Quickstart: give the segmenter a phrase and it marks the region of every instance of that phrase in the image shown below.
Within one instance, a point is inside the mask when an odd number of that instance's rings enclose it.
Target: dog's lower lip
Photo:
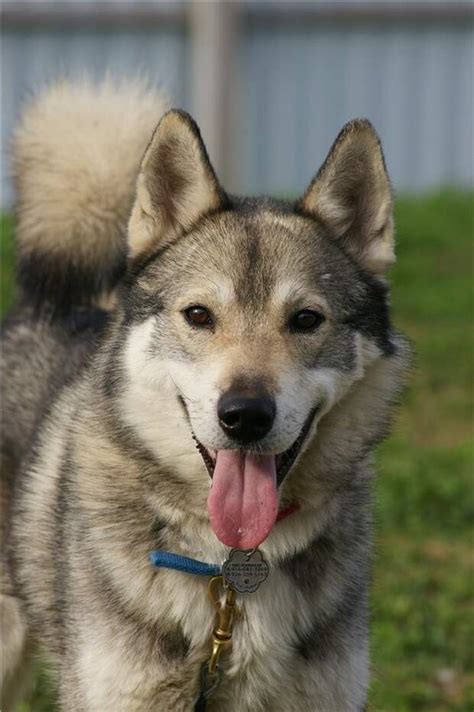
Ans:
[[[319,406],[315,406],[311,411],[299,435],[291,446],[285,451],[276,455],[277,475],[277,485],[279,486],[290,470],[298,455],[309,431],[313,422],[315,416],[319,409]],[[212,478],[215,466],[216,455],[214,455],[200,442],[191,429],[191,433],[194,440],[210,476]]]

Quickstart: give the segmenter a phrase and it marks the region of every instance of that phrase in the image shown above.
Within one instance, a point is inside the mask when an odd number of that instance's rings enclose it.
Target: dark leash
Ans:
[[[199,697],[196,703],[194,708],[194,712],[206,712],[207,706],[207,699],[203,692],[201,692]]]
[[[206,712],[209,700],[221,683],[223,676],[223,669],[218,663],[223,650],[230,646],[235,615],[237,594],[253,593],[268,576],[269,568],[262,555],[257,549],[247,550],[232,549],[222,566],[198,561],[194,559],[160,550],[150,552],[149,559],[155,568],[168,568],[187,573],[211,577],[208,586],[208,596],[216,614],[216,622],[210,641],[211,650],[209,659],[202,667],[200,677],[200,693],[194,707],[194,712]]]

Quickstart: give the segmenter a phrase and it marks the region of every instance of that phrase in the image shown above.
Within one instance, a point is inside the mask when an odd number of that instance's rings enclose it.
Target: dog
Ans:
[[[303,196],[295,202],[230,196],[219,183],[197,126],[188,113],[168,109],[161,96],[141,82],[108,80],[99,84],[60,82],[49,87],[25,109],[12,145],[17,196],[17,301],[4,324],[2,361],[4,414],[2,502],[4,509],[2,595],[4,629],[4,709],[9,709],[36,649],[57,674],[59,708],[65,712],[193,712],[201,693],[200,670],[209,658],[215,612],[207,596],[208,578],[149,564],[149,553],[158,549],[220,566],[231,549],[258,550],[268,565],[268,578],[255,593],[238,595],[232,643],[221,659],[222,681],[206,701],[209,712],[361,712],[366,704],[369,681],[368,622],[371,545],[372,451],[386,434],[409,364],[409,345],[390,323],[386,272],[394,260],[393,197],[379,138],[367,119],[347,123]]]

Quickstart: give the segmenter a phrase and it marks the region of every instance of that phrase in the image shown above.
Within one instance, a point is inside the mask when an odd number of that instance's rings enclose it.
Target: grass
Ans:
[[[474,509],[472,434],[472,281],[473,195],[447,192],[431,197],[398,200],[396,213],[399,239],[397,265],[393,272],[393,298],[395,322],[416,343],[417,363],[412,382],[399,414],[396,431],[378,451],[379,478],[377,485],[377,547],[374,577],[372,641],[374,668],[372,708],[384,712],[426,712],[467,711],[474,707],[472,584],[472,525]]]
[[[416,369],[399,414],[394,434],[379,450],[376,513],[376,550],[372,604],[372,644],[373,674],[370,709],[380,712],[465,712],[474,708],[472,581],[472,526],[474,505],[473,460],[471,441],[473,376],[471,319],[473,311],[472,278],[473,195],[447,190],[432,196],[398,199],[396,211],[398,230],[398,262],[392,273],[395,324],[413,339],[417,353]],[[11,221],[4,218],[2,246],[2,297],[5,307],[11,298],[12,281],[11,274]],[[32,706],[22,706],[22,712],[50,712],[54,709],[46,678],[41,674]]]

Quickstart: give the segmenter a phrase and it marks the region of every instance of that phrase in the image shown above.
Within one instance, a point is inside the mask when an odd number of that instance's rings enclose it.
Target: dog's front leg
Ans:
[[[199,672],[202,661],[189,660],[178,665],[159,665],[155,659],[154,665],[143,659],[141,672],[133,658],[118,660],[116,655],[112,652],[101,663],[98,659],[95,674],[88,673],[88,679],[78,676],[77,671],[65,665],[60,678],[60,712],[192,712],[199,693]]]
[[[74,630],[70,630],[66,636],[66,649],[59,672],[61,712],[191,712],[199,693],[200,673],[207,651],[190,645],[178,626],[165,619],[153,624],[131,615],[118,615],[119,610],[110,605],[108,612],[96,600],[95,605],[81,606],[74,610]]]

